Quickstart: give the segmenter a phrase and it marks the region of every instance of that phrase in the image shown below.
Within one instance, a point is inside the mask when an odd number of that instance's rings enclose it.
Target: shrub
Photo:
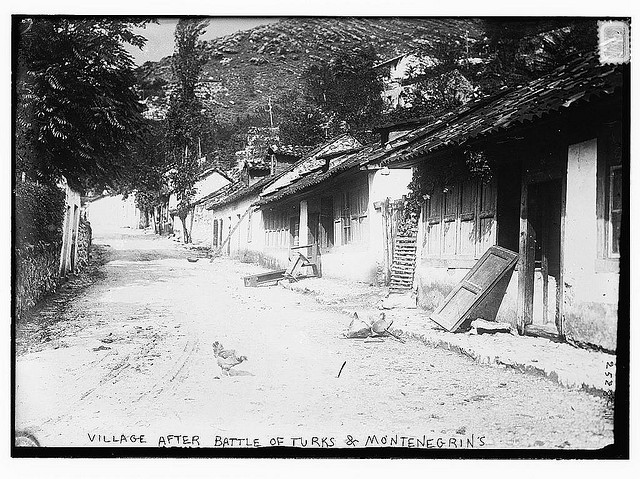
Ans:
[[[65,209],[65,193],[55,185],[44,185],[29,180],[17,182],[15,190],[15,209],[14,213],[15,223],[15,248],[22,249],[30,245],[47,244],[59,244],[62,239],[62,233]]]

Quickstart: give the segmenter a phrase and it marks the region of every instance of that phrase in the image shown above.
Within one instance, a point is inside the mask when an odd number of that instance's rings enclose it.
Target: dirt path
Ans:
[[[44,446],[105,446],[96,436],[145,435],[146,446],[157,446],[160,438],[169,434],[195,436],[200,446],[215,446],[222,437],[246,438],[268,446],[270,440],[281,436],[284,445],[296,445],[345,447],[347,435],[359,441],[351,446],[366,446],[368,435],[398,437],[398,445],[415,446],[431,438],[430,446],[458,447],[472,441],[475,447],[599,448],[612,442],[612,425],[604,400],[580,392],[565,390],[547,381],[509,371],[479,366],[453,353],[427,348],[415,341],[404,344],[390,340],[380,343],[343,339],[339,336],[350,321],[337,309],[283,288],[244,288],[241,277],[261,269],[255,266],[226,260],[187,262],[188,252],[170,241],[143,232],[125,231],[113,237],[95,239],[105,251],[104,265],[96,268],[89,284],[70,285],[68,294],[54,297],[39,311],[34,313],[17,334],[16,427],[34,431]],[[250,358],[237,368],[233,377],[221,377],[210,344],[216,340]]]

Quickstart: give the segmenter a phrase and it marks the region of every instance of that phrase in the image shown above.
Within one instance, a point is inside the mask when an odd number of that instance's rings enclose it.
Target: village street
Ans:
[[[125,229],[94,239],[94,264],[79,280],[73,280],[16,328],[16,428],[32,431],[43,446],[164,446],[168,435],[187,436],[186,445],[215,446],[268,446],[272,440],[286,446],[343,447],[380,446],[398,436],[397,446],[501,448],[600,448],[612,442],[612,422],[603,398],[563,388],[547,380],[507,370],[477,365],[467,358],[410,340],[405,345],[390,338],[381,343],[341,338],[350,320],[340,309],[362,305],[320,304],[311,297],[277,286],[245,289],[241,276],[263,270],[256,266],[226,259],[186,261],[196,255],[172,241],[147,232]],[[230,377],[222,376],[210,345],[215,341],[248,357],[248,361],[237,366]],[[231,443],[222,438],[242,438]]]

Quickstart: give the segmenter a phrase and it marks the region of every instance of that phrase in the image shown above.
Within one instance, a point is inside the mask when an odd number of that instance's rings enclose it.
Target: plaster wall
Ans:
[[[615,272],[599,271],[597,267],[597,236],[598,232],[596,210],[597,140],[593,139],[581,143],[570,145],[568,151],[566,205],[564,251],[564,275],[565,290],[564,297],[565,333],[567,337],[576,341],[594,344],[610,350],[615,350],[616,344],[619,274]]]
[[[87,204],[85,207],[87,218],[90,222],[94,231],[99,232],[113,231],[119,228],[125,227],[132,228],[138,228],[140,221],[140,211],[136,208],[134,195],[129,195],[125,200],[121,194],[98,199]]]

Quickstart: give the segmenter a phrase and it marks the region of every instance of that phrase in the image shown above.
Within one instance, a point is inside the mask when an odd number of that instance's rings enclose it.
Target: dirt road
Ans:
[[[95,239],[104,263],[54,297],[17,329],[16,427],[33,431],[44,446],[82,446],[139,445],[152,446],[182,443],[204,446],[306,445],[316,447],[355,447],[389,445],[416,447],[482,447],[599,448],[612,442],[612,422],[604,400],[584,393],[566,390],[547,381],[510,371],[480,366],[458,355],[410,341],[406,345],[389,339],[380,343],[340,338],[350,320],[338,310],[281,287],[244,288],[241,277],[261,268],[225,259],[186,261],[190,253],[168,239],[124,229],[115,236]],[[249,357],[230,377],[222,377],[210,347],[214,340]]]

